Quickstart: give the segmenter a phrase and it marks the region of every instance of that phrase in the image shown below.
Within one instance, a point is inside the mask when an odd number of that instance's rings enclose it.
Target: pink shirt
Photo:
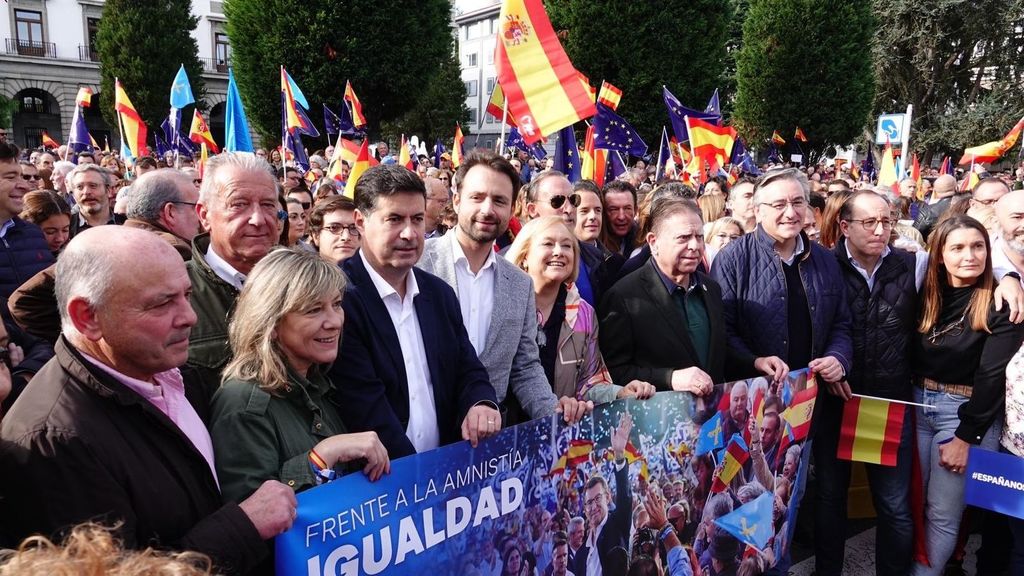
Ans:
[[[214,456],[211,437],[206,426],[185,396],[184,384],[180,371],[176,368],[153,375],[153,383],[142,381],[125,375],[79,350],[84,358],[119,382],[140,395],[170,419],[192,443],[205,459],[215,480],[219,484],[214,465]]]

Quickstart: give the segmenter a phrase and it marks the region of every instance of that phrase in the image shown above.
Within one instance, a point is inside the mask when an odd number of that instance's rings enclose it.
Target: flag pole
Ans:
[[[282,143],[280,152],[281,164],[281,179],[282,187],[286,182],[286,158],[287,144],[288,122],[287,110],[283,110],[285,118],[282,134]],[[280,67],[280,73],[282,81],[286,81],[284,76],[285,72],[282,64]],[[286,101],[282,97],[282,107],[286,106]]]
[[[125,143],[123,128],[123,120],[122,116],[120,112],[116,110],[116,92],[115,94],[115,112],[117,116],[118,120],[119,134],[122,144],[122,150]],[[116,87],[119,83],[119,79],[115,77],[115,91],[116,91]],[[129,148],[130,151],[130,145]]]
[[[508,114],[508,102],[507,97],[504,96],[504,90],[503,93],[503,109],[501,130],[499,142],[499,155],[504,156],[505,152],[505,132]]]

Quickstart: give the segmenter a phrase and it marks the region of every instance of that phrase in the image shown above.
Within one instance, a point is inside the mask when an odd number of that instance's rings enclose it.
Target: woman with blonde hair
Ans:
[[[697,198],[697,202],[703,217],[703,222],[713,222],[725,215],[726,197],[720,193],[714,194],[705,194]]]
[[[387,452],[375,432],[348,433],[336,407],[328,398],[332,385],[325,375],[327,367],[335,361],[344,320],[341,304],[347,280],[338,266],[316,254],[295,249],[278,248],[262,259],[248,275],[229,328],[229,339],[234,357],[225,369],[221,388],[215,393],[212,403],[211,433],[219,482],[225,500],[240,502],[256,491],[265,480],[278,480],[299,492],[353,470],[354,461],[365,460],[362,470],[372,481],[391,470]]]
[[[535,290],[538,320],[538,339],[541,363],[557,398],[567,396],[599,403],[626,397],[648,398],[655,393],[654,385],[635,380],[624,387],[613,385],[598,346],[598,325],[595,311],[580,295],[574,284],[577,277],[580,248],[574,234],[561,217],[547,216],[532,220],[524,225],[507,252],[506,258],[530,276]]]
[[[706,225],[705,240],[707,266],[709,269],[715,255],[731,242],[743,236],[744,232],[741,222],[734,218],[726,216],[715,220]]]

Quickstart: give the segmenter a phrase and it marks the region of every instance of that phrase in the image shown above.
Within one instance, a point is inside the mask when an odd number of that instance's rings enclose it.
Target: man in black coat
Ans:
[[[954,176],[944,173],[934,180],[931,203],[920,208],[913,225],[922,235],[926,240],[940,217],[949,207],[956,190],[956,180]]]

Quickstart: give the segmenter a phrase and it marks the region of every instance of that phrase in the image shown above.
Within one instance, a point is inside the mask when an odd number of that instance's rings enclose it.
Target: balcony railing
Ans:
[[[100,62],[99,52],[89,46],[85,45],[78,45],[79,60],[85,62],[91,61],[92,62]]]
[[[200,58],[204,71],[227,74],[230,66],[230,60],[210,58]]]
[[[44,58],[56,58],[56,48],[54,43],[42,42],[35,42],[11,38],[6,38],[6,53],[10,55],[17,54],[17,55]]]

